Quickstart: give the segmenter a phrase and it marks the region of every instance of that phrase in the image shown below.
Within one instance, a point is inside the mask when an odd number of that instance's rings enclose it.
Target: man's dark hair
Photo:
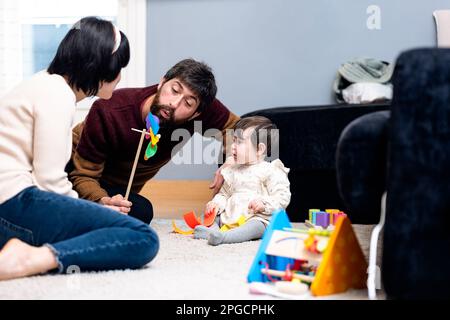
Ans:
[[[254,128],[251,134],[251,140],[253,145],[257,148],[260,142],[266,144],[266,155],[271,155],[271,151],[274,146],[272,146],[272,139],[274,142],[278,142],[278,131],[276,125],[267,118],[262,116],[254,116],[242,118],[235,124],[234,128],[236,135],[240,138],[242,138],[243,131],[249,128]]]
[[[78,22],[71,28],[62,41],[59,46],[56,54],[47,71],[51,74],[57,74],[63,76],[67,76],[69,85],[74,88],[82,91],[88,96],[95,96],[98,92],[100,82],[111,82],[116,79],[122,69],[128,64],[130,57],[130,50],[127,37],[121,31],[121,43],[117,50],[113,53],[116,41],[114,27],[111,22],[95,17],[85,17]]]
[[[177,78],[198,96],[200,100],[199,106],[197,110],[198,112],[202,112],[206,110],[206,108],[210,106],[215,98],[217,91],[217,89],[214,76],[209,66],[202,62],[198,62],[192,59],[186,59],[179,62],[166,73],[164,77],[165,81],[168,81],[172,79]]]

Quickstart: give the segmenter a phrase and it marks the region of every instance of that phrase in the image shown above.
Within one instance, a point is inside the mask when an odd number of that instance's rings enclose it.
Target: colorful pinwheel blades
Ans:
[[[151,113],[149,113],[146,119],[146,124],[147,130],[151,134],[147,135],[146,134],[146,139],[150,139],[151,140],[148,145],[143,159],[147,160],[155,155],[157,151],[157,143],[159,142],[160,136],[158,133],[159,129],[160,129],[159,124],[159,118],[155,116]]]
[[[147,147],[144,157],[145,160],[147,160],[155,155],[157,151],[157,145],[152,145],[151,142],[150,142]]]

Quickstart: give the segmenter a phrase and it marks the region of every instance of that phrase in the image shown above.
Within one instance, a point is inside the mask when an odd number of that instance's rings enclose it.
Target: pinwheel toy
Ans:
[[[158,143],[161,136],[161,135],[158,134],[159,130],[159,118],[154,115],[150,112],[147,117],[146,120],[146,126],[147,130],[149,133],[149,135],[146,135],[146,139],[150,139],[150,141],[147,147],[144,157],[145,160],[147,160],[155,155],[157,151],[157,143]]]
[[[159,118],[155,116],[150,112],[146,119],[146,129],[140,130],[134,128],[130,129],[133,131],[140,132],[141,136],[135,158],[126,193],[125,200],[128,200],[131,188],[137,165],[141,151],[144,138],[150,139],[150,141],[145,152],[144,159],[147,160],[155,155],[157,151],[157,144],[162,136],[159,133]]]

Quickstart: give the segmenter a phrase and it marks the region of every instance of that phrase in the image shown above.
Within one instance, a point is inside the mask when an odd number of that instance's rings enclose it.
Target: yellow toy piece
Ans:
[[[310,234],[304,241],[304,248],[309,251],[314,252],[315,252],[314,245],[316,240],[314,236],[315,235]]]
[[[152,128],[150,128],[149,131],[151,141],[151,145],[154,146],[158,143],[161,137],[161,135],[160,134],[154,135]]]
[[[223,225],[220,229],[221,232],[225,232],[230,230],[234,228],[236,228],[242,225],[246,222],[246,219],[244,215],[241,215],[237,222],[233,224]]]
[[[328,295],[343,292],[351,288],[362,289],[366,287],[367,273],[367,263],[359,244],[351,224],[347,216],[337,220],[336,227],[327,244],[323,257],[311,286],[311,293],[316,296]]]
[[[179,234],[186,235],[192,235],[194,232],[194,230],[190,229],[192,230],[185,231],[177,227],[175,223],[175,220],[172,220],[172,225],[174,232]]]

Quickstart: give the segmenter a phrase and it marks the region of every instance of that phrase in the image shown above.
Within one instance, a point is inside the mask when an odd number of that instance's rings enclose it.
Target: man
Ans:
[[[142,88],[119,89],[115,91],[111,99],[95,101],[86,119],[73,129],[73,149],[71,162],[67,169],[74,188],[81,198],[96,202],[149,223],[153,216],[153,209],[150,201],[138,194],[146,182],[154,176],[171,158],[173,148],[179,143],[171,140],[172,132],[177,129],[186,128],[192,135],[194,131],[194,121],[201,121],[203,132],[210,129],[219,129],[224,136],[226,129],[231,129],[240,118],[232,113],[215,97],[217,90],[214,76],[209,67],[190,58],[179,62],[167,72],[158,85]],[[156,155],[144,161],[144,153],[150,140],[144,140],[128,202],[124,197],[141,135],[131,130],[132,128],[141,129],[146,128],[146,117],[150,112],[160,119],[160,131],[161,137]],[[218,171],[212,186],[217,191],[221,184],[220,175]]]

